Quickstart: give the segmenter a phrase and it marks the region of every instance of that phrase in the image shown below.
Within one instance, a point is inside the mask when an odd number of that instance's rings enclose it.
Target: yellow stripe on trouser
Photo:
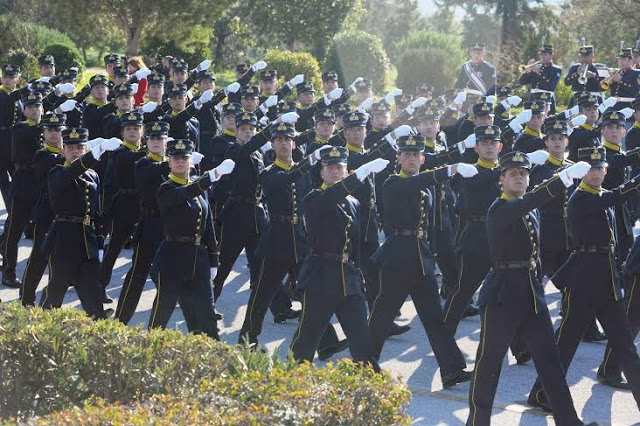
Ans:
[[[306,289],[303,294],[302,311],[301,317],[297,332],[293,341],[291,345],[291,348],[293,348],[298,340],[300,336],[303,325],[304,324],[306,309],[307,304],[306,303]]]
[[[629,312],[631,305],[636,284],[637,276],[638,275],[634,275],[633,283],[631,289],[629,293],[629,297],[627,301],[627,305],[625,311],[628,317]],[[607,375],[606,371],[608,363],[613,352],[613,348],[609,347],[606,352],[604,361],[602,365],[602,371],[603,375]]]
[[[120,303],[120,311],[116,312],[116,316],[120,315],[120,314],[124,308],[124,304],[127,298],[128,293],[129,293],[131,282],[132,281],[134,276],[138,258],[139,256],[139,247],[140,243],[139,241],[136,247],[135,252],[136,253],[131,271],[131,273],[129,277],[128,283],[125,282],[124,284],[126,287],[126,291],[122,300]]]
[[[51,255],[49,255],[49,263],[50,275],[49,282],[45,288],[45,296],[43,301],[41,305],[44,307],[48,299],[49,286],[54,279],[54,271],[52,265],[51,259]]]
[[[464,256],[462,253],[460,256],[460,267],[459,271],[458,284],[456,290],[452,296],[451,297],[451,302],[450,302],[446,313],[445,313],[443,321],[445,321],[446,322],[455,298],[459,293],[461,289],[461,282],[464,266]]]
[[[375,300],[374,301],[369,317],[369,325],[372,317],[373,317],[373,313],[375,312],[378,300],[381,296],[383,291],[382,288],[382,269],[380,269],[379,272],[379,292]]]
[[[474,375],[472,384],[471,397],[471,401],[472,405],[471,409],[473,418],[472,419],[472,424],[475,425],[475,418],[477,410],[475,403],[475,388],[479,367],[485,352],[485,347],[487,324],[487,318],[488,306],[486,306],[483,313],[482,318],[482,338],[480,344],[480,354],[474,368]]]
[[[159,306],[160,302],[160,298],[161,280],[161,275],[159,272],[158,274],[157,292],[156,297],[156,303],[152,318],[150,325],[150,328],[153,328],[155,324],[155,320]]]

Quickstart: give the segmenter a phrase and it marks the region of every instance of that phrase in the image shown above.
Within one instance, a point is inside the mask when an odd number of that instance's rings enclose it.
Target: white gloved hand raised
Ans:
[[[193,151],[192,154],[192,160],[194,165],[196,165],[200,164],[200,163],[204,157],[204,155],[196,151]]]
[[[572,127],[577,127],[582,125],[586,123],[587,119],[588,118],[584,115],[578,115],[570,120]]]
[[[620,113],[624,115],[625,119],[628,119],[634,114],[635,110],[631,108],[627,107],[617,111]]]
[[[156,102],[150,101],[142,105],[141,108],[140,108],[143,113],[150,113],[154,111],[157,107],[158,104]]]
[[[251,69],[255,72],[263,69],[266,68],[267,64],[266,62],[262,61],[258,61],[251,66]]]
[[[321,159],[322,151],[327,150],[325,149],[330,149],[333,147],[330,145],[326,144],[313,151],[309,157],[310,163],[312,165],[316,164]]]
[[[139,80],[146,79],[151,72],[152,71],[146,68],[145,69],[141,69],[135,72],[135,77]]]
[[[270,141],[268,141],[260,148],[263,153],[265,153],[270,150],[272,149],[272,145]]]
[[[374,102],[374,98],[373,97],[365,99],[360,105],[358,109],[369,110]]]
[[[91,149],[92,154],[95,159],[100,159],[101,155],[108,151],[112,151],[116,149],[122,145],[122,141],[117,138],[112,138],[105,140]]]
[[[531,153],[527,154],[526,154],[532,164],[538,165],[543,164],[545,163],[550,155],[549,151],[543,150],[538,150]]]
[[[490,95],[485,97],[485,102],[493,105],[494,104],[495,104],[496,97],[494,95]]]
[[[355,170],[356,177],[362,182],[369,174],[373,173],[377,173],[385,169],[390,161],[382,158],[378,158],[364,164]]]
[[[224,89],[225,93],[225,94],[232,93],[237,93],[241,86],[240,85],[238,82],[234,82],[229,85]]]
[[[616,104],[617,100],[617,98],[612,96],[604,100],[598,107],[598,111],[599,111],[601,115],[607,108],[611,108],[612,107]]]
[[[296,123],[300,116],[295,112],[290,112],[288,113],[283,114],[275,121],[278,123],[283,123],[292,124]]]
[[[77,67],[73,66],[75,67],[70,67],[69,69],[76,72],[77,74],[79,71],[79,67]]]
[[[590,169],[592,167],[586,162],[583,161],[576,163],[559,172],[558,175],[567,188],[568,187],[572,186],[574,182],[572,181],[575,179],[580,179],[584,177]]]
[[[466,101],[467,95],[467,93],[463,91],[457,94],[452,103],[454,104],[458,104],[458,105],[462,104]]]
[[[513,120],[512,121],[508,123],[508,125],[513,131],[515,135],[516,135],[523,131],[523,129],[521,125]]]
[[[568,119],[578,114],[579,112],[579,106],[577,105],[573,107],[564,111],[564,115],[566,119]]]
[[[99,249],[98,252],[98,258],[99,262],[102,262],[104,255],[104,251],[103,249]]]
[[[531,109],[526,109],[522,111],[511,121],[513,122],[514,120],[516,124],[522,124],[527,122],[530,121],[531,117],[532,117],[532,113]]]
[[[74,109],[77,103],[77,101],[72,99],[69,99],[62,103],[59,107],[62,112],[68,112]]]
[[[463,163],[458,163],[456,166],[456,172],[462,176],[463,178],[467,178],[472,177],[478,174],[478,170],[477,169],[474,165]]]
[[[41,77],[35,80],[37,82],[49,82],[51,77],[47,77],[43,76],[44,77]]]
[[[201,104],[207,103],[208,102],[212,100],[213,96],[213,92],[211,89],[207,89],[209,90],[204,91],[198,100]]]
[[[299,74],[295,76],[290,80],[289,79],[288,85],[290,82],[291,86],[290,87],[294,86],[303,82],[304,80],[304,74]]]
[[[270,120],[269,119],[266,115],[261,118],[260,117],[259,123],[264,127],[265,127],[269,124]]]
[[[337,88],[331,91],[330,91],[328,95],[329,99],[333,101],[340,98],[342,96],[343,92],[343,88]]]
[[[410,115],[414,113],[415,109],[421,107],[425,104],[426,104],[427,100],[425,97],[419,97],[410,103],[410,105],[404,110]]]
[[[506,98],[506,100],[510,106],[517,106],[522,102],[522,98],[516,95],[514,95]]]
[[[67,94],[71,94],[75,91],[75,86],[71,83],[65,83],[63,84],[57,84],[56,89],[61,93]]]
[[[407,136],[412,133],[412,128],[408,125],[401,125],[385,136],[385,140],[392,146],[394,150],[398,151],[396,140],[400,137]]]
[[[212,61],[207,59],[205,59],[197,66],[198,71],[202,71],[207,70],[209,69],[212,63]]]
[[[133,92],[135,95],[138,91],[139,86],[138,83],[132,83],[131,86]]]
[[[276,95],[271,95],[264,101],[263,105],[265,105],[269,108],[276,105],[278,102],[278,96]]]
[[[232,172],[235,166],[235,162],[230,159],[226,159],[217,167],[207,172],[211,181],[214,182],[220,178],[221,176],[226,175]]]
[[[393,89],[392,91],[385,95],[384,100],[385,103],[389,105],[390,105],[393,100],[394,100],[395,96],[400,95],[403,93],[402,89],[396,88],[397,89]]]

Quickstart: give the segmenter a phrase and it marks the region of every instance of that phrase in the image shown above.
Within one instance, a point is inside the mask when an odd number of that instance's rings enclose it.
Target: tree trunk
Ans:
[[[143,12],[142,1],[140,0],[132,0],[131,15],[129,25],[126,26],[125,31],[127,38],[127,42],[125,51],[125,55],[129,57],[138,55],[139,46],[145,21],[147,17]]]

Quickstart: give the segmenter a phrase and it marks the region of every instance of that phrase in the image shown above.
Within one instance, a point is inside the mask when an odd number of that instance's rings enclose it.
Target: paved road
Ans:
[[[417,425],[463,425],[469,412],[467,402],[469,384],[461,384],[450,390],[443,390],[434,356],[425,333],[421,326],[412,303],[409,299],[402,308],[400,322],[413,326],[409,333],[389,339],[382,353],[382,367],[407,384],[413,393],[413,399],[408,411]],[[598,383],[594,377],[605,348],[603,343],[583,343],[579,348],[568,374],[568,380],[579,415],[589,421],[597,421],[601,424],[625,425],[640,424],[640,413],[630,392],[615,391]],[[511,355],[505,360],[494,406],[493,425],[541,426],[554,424],[552,418],[524,405],[527,395],[536,375],[532,363],[520,367]],[[249,295],[248,271],[244,254],[238,261],[225,286],[218,308],[224,315],[220,331],[221,339],[231,344],[236,342],[244,316]],[[276,325],[268,312],[260,342],[271,352],[286,353],[297,325],[295,321]],[[480,327],[479,317],[463,320],[458,330],[457,341],[467,360],[468,367],[472,370],[479,339]],[[131,250],[125,250],[117,262],[108,293],[115,301],[119,295],[123,279],[130,265]],[[146,326],[155,293],[154,284],[148,280],[138,309],[132,321],[133,325]],[[558,322],[559,292],[550,284],[546,284],[547,299],[554,322]],[[18,277],[22,276],[31,247],[31,241],[23,240],[19,252]],[[170,322],[170,328],[186,330],[181,310],[177,308]],[[18,299],[18,291],[2,287],[0,291],[0,300],[9,301]],[[69,291],[65,299],[65,306],[81,309],[75,292]],[[0,222],[6,218],[6,212],[0,209]],[[39,294],[46,281],[46,275],[40,285]],[[347,356],[348,350],[340,355]],[[343,335],[338,325],[339,334]]]

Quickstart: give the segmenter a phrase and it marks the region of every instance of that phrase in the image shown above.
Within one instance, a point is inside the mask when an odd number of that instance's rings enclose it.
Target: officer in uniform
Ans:
[[[134,101],[133,97],[134,93],[132,85],[127,83],[114,86],[113,90],[114,102],[116,106],[117,110],[112,113],[105,116],[102,123],[102,130],[101,137],[106,138],[117,137],[121,134],[122,128],[120,118],[123,114],[131,112],[134,106]]]
[[[14,288],[21,288],[21,283],[16,277],[16,269],[19,241],[31,217],[31,213],[38,199],[38,188],[34,173],[34,155],[42,146],[42,130],[40,123],[43,112],[42,103],[42,97],[40,93],[30,93],[23,101],[26,120],[18,123],[12,127],[11,154],[11,161],[14,166],[10,188],[11,206],[1,239],[4,264],[2,281],[3,285]]]
[[[36,188],[39,194],[33,217],[35,224],[33,246],[24,274],[20,294],[22,306],[31,306],[35,305],[36,290],[47,265],[48,258],[42,253],[41,248],[47,232],[54,218],[49,199],[48,192],[47,177],[49,172],[53,167],[63,164],[64,160],[61,154],[62,150],[62,131],[66,124],[66,118],[64,114],[47,113],[42,119],[44,141],[43,148],[36,152],[33,159]]]
[[[220,101],[216,102],[212,99],[205,102],[201,101],[205,106],[196,112],[195,117],[200,124],[200,143],[201,147],[210,143],[213,138],[219,133],[220,119],[220,115],[218,111],[215,107]],[[197,72],[196,76],[199,92],[202,96],[207,91],[211,91],[215,90],[215,76],[213,72],[209,70]],[[195,96],[192,101],[198,100],[200,96]]]
[[[597,98],[601,101],[603,93],[600,83],[603,78],[599,77],[598,69],[594,63],[594,46],[590,45],[585,45],[583,40],[583,44],[579,49],[578,53],[579,57],[579,62],[575,64],[571,65],[564,80],[565,85],[570,86],[574,95],[571,99],[568,106],[570,108],[577,104],[578,97],[580,93],[587,92]]]
[[[458,130],[458,135],[455,141],[464,141],[469,135],[474,134],[474,129],[483,126],[493,126],[495,115],[493,103],[487,102],[474,103],[471,109],[472,113],[462,122]],[[478,159],[477,153],[473,150],[466,150],[463,154],[463,162],[470,164],[475,163]]]
[[[321,159],[323,184],[320,189],[315,189],[304,198],[303,211],[310,251],[300,270],[298,288],[304,291],[303,300],[303,310],[299,325],[292,340],[291,349],[296,360],[311,362],[324,332],[335,312],[347,337],[352,358],[357,362],[368,363],[378,372],[379,367],[371,355],[366,303],[363,291],[363,281],[358,261],[359,225],[359,202],[349,194],[359,189],[366,177],[385,168],[389,162],[384,159],[376,159],[359,167],[355,172],[347,176],[348,149],[340,147],[323,150]]]
[[[616,234],[615,218],[612,207],[640,190],[640,181],[631,180],[606,192],[602,186],[607,170],[607,157],[605,147],[579,149],[579,159],[589,163],[591,168],[569,200],[567,210],[574,250],[569,259],[552,279],[566,289],[566,313],[556,333],[556,342],[564,370],[567,371],[584,331],[595,316],[603,326],[611,347],[616,353],[627,378],[636,402],[640,406],[640,359],[634,344],[631,330],[625,311],[620,282],[620,272],[615,256]],[[546,399],[550,400],[552,409],[558,409],[550,394],[556,387],[545,386],[543,391],[540,384],[536,382],[529,396],[529,405],[546,408]],[[529,345],[530,351],[535,346]]]
[[[241,104],[245,112],[255,113],[259,105],[259,90],[257,86],[249,85],[243,87],[241,91]]]
[[[315,103],[315,89],[312,81],[304,81],[296,85],[297,99],[299,103],[299,107],[297,108],[297,112],[300,116],[296,124],[296,131],[301,133],[313,129],[314,125],[313,117],[320,107],[321,100]]]
[[[572,161],[577,161],[577,153],[580,148],[596,146],[599,145],[599,134],[595,129],[599,116],[598,103],[599,98],[590,94],[586,94],[577,98],[576,102],[579,107],[579,113],[586,116],[586,122],[574,128],[569,138],[569,142],[568,146],[569,150],[568,159]]]
[[[188,100],[187,93],[188,89],[185,84],[174,83],[168,91],[168,102],[171,108],[161,120],[170,124],[169,133],[169,138],[191,140],[194,144],[196,152],[200,149],[200,124],[195,115],[199,109],[203,108],[202,99],[194,102],[187,106]]]
[[[338,75],[336,71],[331,70],[325,72],[321,74],[322,86],[322,90],[325,95],[329,94],[330,92],[339,87],[338,79]]]
[[[618,52],[617,58],[619,67],[619,71],[613,76],[610,85],[610,90],[611,96],[616,97],[617,101],[613,108],[619,111],[623,108],[631,107],[632,102],[639,96],[640,88],[640,71],[633,69],[633,48],[621,48]]]
[[[543,44],[539,50],[540,60],[540,65],[531,64],[527,67],[525,72],[520,77],[518,82],[522,85],[530,85],[530,94],[543,93],[550,95],[551,102],[550,113],[554,115],[556,110],[555,91],[557,86],[561,78],[562,73],[562,69],[553,63],[553,59],[554,49],[552,45]]]
[[[13,125],[17,124],[22,116],[22,105],[20,101],[20,91],[16,87],[20,80],[20,67],[12,64],[2,65],[2,73],[0,89],[0,192],[4,201],[5,206],[9,211],[11,206],[9,192],[10,185],[9,176],[13,171],[13,167],[11,163],[11,129]]]
[[[115,317],[124,324],[128,324],[134,314],[144,287],[147,277],[151,269],[154,257],[163,237],[163,227],[156,198],[156,194],[160,186],[166,179],[170,171],[165,156],[169,127],[166,122],[152,122],[145,125],[146,146],[147,146],[146,156],[135,162],[135,187],[137,191],[137,199],[142,209],[142,215],[137,227],[132,265],[126,275],[118,300]],[[131,213],[135,214],[135,207],[131,207]],[[132,157],[137,157],[137,153],[131,152]]]
[[[524,103],[524,109],[531,109],[531,119],[527,122],[523,131],[516,138],[513,147],[513,151],[520,151],[527,154],[538,150],[545,149],[544,136],[542,133],[542,126],[546,118],[545,105],[543,101],[537,100],[532,101],[528,101]]]
[[[106,76],[100,74],[96,74],[90,78],[89,82],[90,90],[90,95],[85,101],[82,117],[82,125],[89,130],[89,136],[92,140],[98,137],[102,134],[102,124],[106,116],[117,111],[116,104],[108,101],[109,93],[109,86],[110,82]]]
[[[55,166],[48,173],[48,192],[55,219],[48,232],[42,249],[50,262],[50,276],[48,284],[43,294],[39,305],[45,309],[60,308],[69,285],[73,284],[82,304],[83,309],[93,318],[105,318],[109,312],[104,311],[101,299],[101,289],[98,278],[103,239],[97,221],[100,209],[99,196],[100,181],[97,173],[92,168],[106,151],[116,150],[122,142],[115,138],[96,144],[87,152],[88,130],[83,128],[70,128],[63,131],[63,150],[64,164]]]
[[[170,109],[168,102],[164,102],[164,95],[165,75],[158,73],[152,73],[147,76],[147,94],[148,102],[142,105],[141,109],[144,114],[144,124],[160,120]],[[152,107],[154,108],[150,111],[149,111]]]
[[[385,340],[391,331],[393,320],[409,294],[412,298],[421,321],[427,334],[441,370],[443,387],[447,388],[470,379],[470,373],[465,371],[466,363],[456,343],[452,331],[442,322],[442,312],[434,273],[435,261],[428,238],[429,220],[433,200],[428,187],[445,181],[462,169],[466,177],[478,172],[471,165],[456,165],[420,172],[424,159],[425,140],[422,135],[399,136],[397,143],[400,173],[391,176],[384,184],[383,195],[385,199],[384,225],[387,238],[373,256],[373,260],[380,268],[380,289],[372,308],[369,323],[373,356],[378,360]]]
[[[484,43],[476,43],[470,47],[469,52],[470,52],[471,60],[465,63],[459,73],[454,88],[464,90],[471,94],[478,96],[484,96],[494,94],[496,86],[496,71],[494,66],[489,62],[484,60],[485,51],[486,52]]]
[[[189,332],[205,334],[214,339],[219,340],[215,317],[211,281],[216,274],[218,263],[218,248],[210,210],[204,196],[205,191],[222,175],[230,173],[234,166],[233,161],[227,161],[192,181],[190,175],[194,145],[192,141],[179,139],[171,141],[167,149],[170,172],[166,181],[160,185],[156,196],[164,231],[164,238],[160,244],[153,265],[151,274],[157,288],[148,328],[166,328],[178,301],[179,301]]]
[[[120,57],[115,54],[108,54],[104,56],[105,70],[106,71],[109,83],[109,90],[113,89],[114,85],[115,78],[114,73],[114,68],[120,65]]]

